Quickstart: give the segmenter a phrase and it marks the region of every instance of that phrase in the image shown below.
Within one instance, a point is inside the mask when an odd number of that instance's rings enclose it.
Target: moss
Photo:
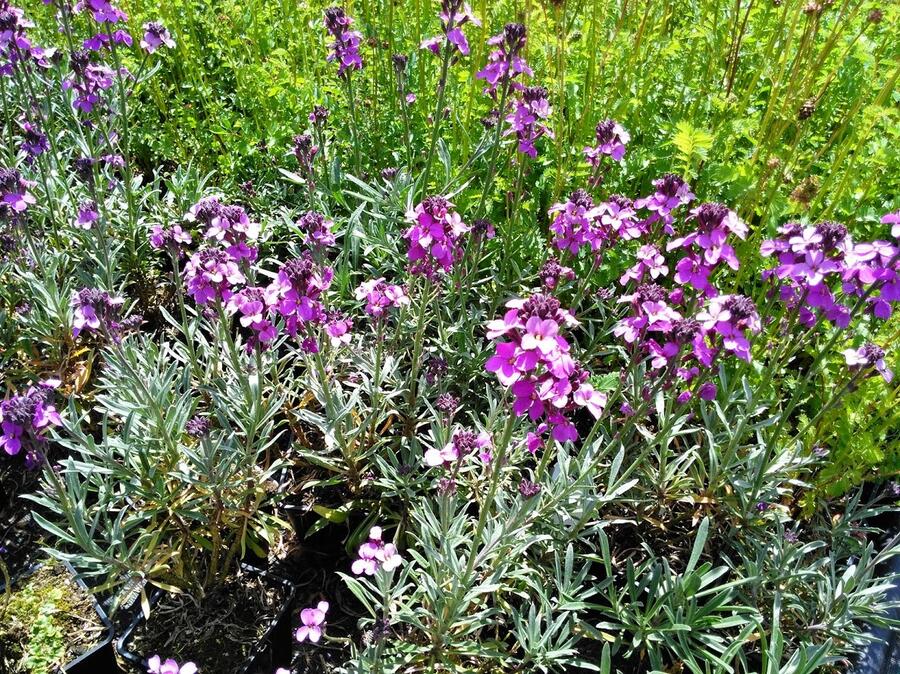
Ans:
[[[99,641],[104,628],[95,612],[91,600],[77,585],[67,570],[59,564],[47,563],[12,589],[0,605],[0,671],[33,674],[50,674],[82,654]]]

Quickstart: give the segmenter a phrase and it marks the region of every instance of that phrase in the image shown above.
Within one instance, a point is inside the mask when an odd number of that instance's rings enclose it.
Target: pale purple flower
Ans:
[[[329,603],[325,601],[320,601],[315,608],[304,608],[300,614],[300,619],[302,624],[295,633],[295,637],[298,642],[302,642],[307,639],[312,643],[318,643],[321,638],[324,629],[326,625],[326,614],[329,608]]]
[[[174,659],[166,659],[164,662],[159,655],[155,655],[148,659],[148,674],[196,674],[198,670],[197,666],[192,662],[187,662],[180,666]]]
[[[111,296],[108,292],[97,289],[86,288],[73,293],[71,300],[74,318],[73,323],[73,338],[84,332],[89,333],[102,331],[111,335],[116,334],[122,326],[118,321],[120,311],[125,299]]]
[[[380,569],[389,572],[401,565],[403,561],[393,543],[385,543],[382,539],[382,528],[374,525],[370,530],[368,540],[360,546],[357,558],[350,567],[355,575],[373,575]]]
[[[77,210],[77,216],[74,224],[78,228],[89,230],[93,227],[93,223],[99,219],[99,215],[96,203],[92,201],[85,201],[80,204]]]
[[[893,374],[892,370],[888,368],[885,362],[885,350],[873,343],[869,342],[856,349],[848,348],[843,352],[847,364],[852,371],[857,371],[868,368],[872,368],[880,374],[887,383],[891,382],[893,378]]]
[[[35,184],[33,182],[25,180],[17,170],[8,168],[0,168],[0,214],[4,206],[16,213],[22,213],[31,205],[35,204],[36,200],[27,190]]]
[[[532,158],[538,156],[535,142],[543,136],[554,137],[552,131],[544,121],[551,115],[551,108],[547,97],[548,93],[546,89],[540,86],[523,88],[520,98],[514,102],[513,111],[505,118],[510,127],[504,132],[504,136],[515,134],[518,141],[518,151]]]
[[[475,16],[468,4],[462,0],[442,0],[440,16],[443,35],[423,40],[420,47],[438,55],[442,45],[446,44],[463,56],[470,54],[469,45],[465,35],[461,29],[466,23],[471,22],[478,27],[482,24]]]
[[[150,246],[156,250],[167,249],[182,255],[184,247],[192,243],[192,238],[190,234],[182,229],[180,225],[176,224],[168,228],[158,224],[151,225],[151,231],[149,237]]]
[[[900,210],[883,215],[881,222],[884,224],[888,224],[892,225],[891,234],[894,238],[900,238]]]
[[[216,248],[207,248],[194,253],[185,266],[184,275],[188,294],[201,306],[217,300],[226,301],[232,296],[239,286],[244,284],[246,280],[235,259],[227,251]]]
[[[350,343],[352,335],[351,336],[352,323],[351,319],[342,312],[335,310],[333,311],[327,311],[325,315],[325,332],[328,336],[332,346],[336,347]]]
[[[331,230],[334,223],[331,219],[326,218],[323,214],[314,211],[310,211],[305,213],[295,222],[304,235],[304,243],[315,249],[321,250],[334,245],[336,241],[335,235]]]
[[[148,22],[143,25],[144,35],[140,42],[140,46],[147,52],[152,54],[159,48],[163,46],[171,49],[175,47],[175,43],[166,27],[157,22]]]
[[[107,23],[114,24],[121,21],[125,22],[129,19],[126,14],[114,6],[107,0],[78,0],[74,6],[74,12],[79,13],[86,10],[91,14],[93,19],[98,23]]]
[[[277,299],[276,310],[285,318],[285,326],[290,336],[296,336],[301,325],[308,323],[321,323],[326,316],[321,299],[322,294],[330,287],[334,274],[332,267],[318,265],[309,251],[304,251],[301,256],[285,263],[281,268],[269,289]]]
[[[21,124],[23,134],[23,138],[19,148],[28,155],[27,160],[29,162],[50,149],[48,137],[36,126],[24,120]]]
[[[365,312],[376,318],[380,318],[391,308],[397,308],[409,305],[410,301],[403,286],[386,283],[385,278],[381,277],[363,282],[355,291],[356,300],[366,300]]]
[[[277,336],[277,329],[269,316],[278,302],[276,292],[271,286],[267,288],[261,287],[253,287],[243,288],[229,297],[226,306],[227,314],[239,314],[239,324],[243,327],[251,330],[252,336],[247,343],[247,349],[251,350],[257,347],[265,350]]]

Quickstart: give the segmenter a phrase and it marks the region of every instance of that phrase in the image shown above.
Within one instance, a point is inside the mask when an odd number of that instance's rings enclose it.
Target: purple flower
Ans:
[[[316,126],[324,126],[330,114],[329,109],[322,105],[314,105],[314,106],[308,117],[309,121]]]
[[[691,210],[688,220],[696,222],[697,230],[682,237],[671,240],[666,247],[668,251],[678,248],[689,248],[695,246],[702,250],[704,264],[712,266],[716,265],[723,260],[733,269],[739,269],[739,263],[733,248],[725,241],[729,234],[733,234],[744,240],[748,231],[746,226],[735,213],[722,204],[716,203],[705,203]]]
[[[259,224],[250,220],[245,210],[238,205],[223,205],[214,197],[207,197],[194,204],[185,216],[185,220],[206,225],[205,238],[225,246],[227,253],[235,260],[246,259],[251,262],[257,258],[257,250],[248,244],[255,243],[261,233]]]
[[[47,440],[44,434],[49,427],[62,425],[61,419],[56,409],[50,402],[53,390],[59,385],[59,380],[47,380],[39,383],[37,387],[31,387],[23,395],[14,395],[0,403],[0,445],[7,455],[15,456],[24,450],[26,466],[31,469],[39,464],[43,455]]]
[[[197,666],[192,662],[187,662],[180,666],[174,659],[166,659],[164,662],[159,655],[155,655],[148,659],[148,674],[196,674],[198,670]]]
[[[0,214],[5,207],[16,213],[22,213],[31,205],[36,203],[35,199],[27,190],[35,184],[24,179],[17,170],[9,168],[0,168]]]
[[[325,318],[324,306],[321,301],[321,296],[331,283],[334,273],[331,267],[320,267],[315,261],[309,251],[304,251],[301,256],[285,263],[279,271],[275,279],[269,287],[269,291],[277,298],[275,309],[285,320],[285,328],[291,336],[296,336],[300,326],[306,323],[321,323]]]
[[[869,368],[874,368],[883,378],[889,384],[893,378],[893,371],[887,367],[884,359],[885,355],[885,350],[870,341],[857,349],[848,348],[843,352],[847,364],[851,371],[860,371]]]
[[[664,231],[668,234],[674,234],[671,224],[674,218],[671,214],[675,209],[692,201],[695,197],[687,183],[677,175],[671,174],[666,174],[652,183],[656,189],[655,193],[646,197],[634,201],[635,208],[646,208],[652,212],[646,223],[651,224],[661,219],[664,223]]]
[[[424,275],[429,278],[435,277],[439,271],[449,272],[456,260],[462,257],[461,237],[470,229],[462,220],[459,214],[452,210],[453,204],[443,197],[432,195],[406,213],[407,220],[413,223],[404,234],[409,243],[408,257],[410,264],[410,273]]]
[[[761,323],[755,306],[749,298],[741,295],[723,295],[709,300],[705,309],[699,312],[696,317],[707,334],[716,333],[722,338],[722,345],[726,351],[733,354],[746,361],[750,362],[750,343],[746,336],[747,332],[758,333],[761,329]]]
[[[353,563],[351,568],[353,573],[357,575],[374,575],[380,568],[389,572],[401,565],[403,561],[398,552],[395,545],[391,543],[385,543],[382,539],[382,528],[374,525],[370,530],[368,540],[359,547],[358,557]]]
[[[608,119],[598,123],[596,127],[596,137],[597,145],[593,147],[585,147],[584,152],[587,162],[593,167],[598,167],[603,155],[611,157],[614,161],[619,162],[624,156],[627,144],[630,140],[630,135],[616,120]]]
[[[187,422],[185,426],[185,432],[190,436],[194,438],[200,438],[208,435],[211,428],[211,421],[209,418],[196,415]]]
[[[302,171],[310,189],[314,189],[315,185],[315,179],[314,160],[320,149],[315,145],[311,135],[304,133],[293,137],[293,153]]]
[[[74,312],[73,331],[73,338],[84,332],[90,333],[102,331],[113,336],[120,331],[121,325],[118,321],[120,308],[124,303],[124,299],[110,296],[108,292],[97,289],[85,288],[72,294],[71,303]]]
[[[504,136],[515,134],[518,141],[518,151],[532,158],[537,157],[536,141],[545,135],[553,139],[553,133],[547,125],[541,121],[548,118],[551,112],[551,107],[547,99],[548,91],[543,87],[527,87],[522,90],[521,97],[514,103],[513,112],[505,118],[510,127],[504,132]]]
[[[435,402],[435,408],[449,417],[452,417],[456,412],[460,406],[460,402],[459,398],[450,393],[445,393],[440,395]]]
[[[637,283],[641,282],[646,272],[654,279],[668,274],[669,269],[665,262],[665,258],[657,246],[650,244],[645,244],[638,249],[637,254],[637,262],[622,275],[619,282],[625,286],[629,281],[633,281]]]
[[[310,211],[303,214],[296,223],[299,228],[304,234],[304,243],[315,249],[321,250],[334,245],[336,241],[335,236],[331,230],[334,222],[320,213],[314,211]]]
[[[701,386],[698,394],[701,399],[707,401],[715,400],[717,393],[717,387],[715,383],[711,382],[704,382]]]
[[[74,223],[76,227],[86,230],[90,230],[95,222],[99,219],[96,203],[92,201],[81,202],[77,210],[77,217]]]
[[[891,235],[895,238],[900,238],[900,210],[884,215],[880,221],[884,224],[892,224]]]
[[[362,35],[358,32],[348,30],[353,21],[341,7],[332,7],[325,10],[324,25],[334,39],[331,45],[332,53],[327,57],[328,62],[337,61],[339,66],[338,75],[343,78],[349,77],[349,72],[362,69],[363,63],[359,51],[359,46]]]
[[[566,203],[557,203],[550,208],[549,214],[553,219],[549,228],[554,234],[554,243],[559,250],[566,251],[576,256],[582,247],[589,246],[591,251],[596,253],[614,237],[611,229],[603,226],[600,220],[602,209],[596,208],[590,195],[584,189],[579,189],[572,193]]]
[[[571,281],[575,279],[575,273],[573,269],[569,267],[561,265],[556,258],[550,257],[543,264],[539,273],[543,286],[549,291],[556,289],[559,285],[560,281]]]
[[[527,479],[523,479],[520,483],[518,489],[523,498],[528,499],[532,498],[538,495],[541,490],[541,486]]]
[[[467,429],[460,429],[455,431],[450,442],[442,448],[431,448],[424,453],[424,462],[430,467],[444,466],[449,467],[467,456],[476,452],[480,455],[493,449],[493,443],[489,434],[485,432],[478,433]]]
[[[302,642],[308,639],[312,643],[318,643],[321,637],[326,624],[325,616],[329,608],[329,603],[325,601],[320,601],[315,608],[304,608],[300,614],[300,619],[302,624],[295,633],[295,637],[298,642]]]
[[[21,123],[23,134],[23,138],[20,147],[22,151],[26,153],[29,163],[36,157],[49,150],[49,142],[48,137],[36,126],[26,121]]]
[[[460,27],[471,21],[476,27],[481,25],[480,21],[474,15],[468,4],[462,0],[442,0],[440,18],[442,26],[443,37],[435,37],[424,40],[419,47],[428,50],[437,55],[440,51],[441,45],[447,44],[464,56],[469,54],[469,45],[465,35]]]
[[[205,248],[193,254],[185,266],[184,274],[188,294],[192,297],[197,304],[202,306],[214,301],[227,301],[234,293],[237,286],[244,284],[246,280],[239,268],[236,260],[227,251],[216,248]]]
[[[77,13],[87,10],[96,22],[114,24],[120,21],[125,22],[128,20],[128,16],[123,12],[114,6],[107,0],[78,0],[74,6],[74,11]]]
[[[410,301],[403,286],[385,283],[385,279],[382,277],[363,282],[356,290],[355,294],[356,300],[366,300],[365,312],[376,318],[382,317],[388,309],[401,307],[409,305]]]
[[[326,312],[325,319],[325,331],[329,338],[332,346],[337,347],[342,345],[350,344],[351,338],[352,320],[342,312],[335,310]]]
[[[525,26],[519,23],[508,23],[504,28],[502,32],[488,40],[489,45],[496,47],[488,56],[488,61],[484,68],[476,74],[477,78],[486,80],[487,85],[484,91],[495,98],[498,87],[502,89],[510,85],[516,76],[521,74],[532,76],[533,72],[520,54],[525,45],[527,32]]]
[[[156,250],[167,249],[182,256],[184,247],[192,243],[192,238],[190,234],[182,229],[180,225],[176,224],[171,227],[167,228],[157,224],[151,226],[151,231],[149,237],[150,246]]]
[[[152,54],[159,48],[163,46],[171,49],[175,47],[175,43],[166,27],[157,22],[148,22],[143,25],[144,34],[140,44],[141,48]]]
[[[252,330],[252,337],[247,343],[247,349],[251,350],[257,347],[265,350],[277,336],[277,330],[270,318],[270,314],[278,300],[274,290],[271,286],[267,288],[259,287],[251,287],[245,288],[231,295],[227,302],[226,309],[229,314],[239,314],[239,322],[242,327]]]
[[[96,107],[100,106],[103,102],[102,96],[103,92],[112,87],[115,81],[116,73],[107,65],[92,63],[90,50],[76,50],[70,56],[71,74],[66,77],[62,84],[62,88],[67,91],[72,90],[75,95],[72,105],[77,110],[85,115],[90,115]]]

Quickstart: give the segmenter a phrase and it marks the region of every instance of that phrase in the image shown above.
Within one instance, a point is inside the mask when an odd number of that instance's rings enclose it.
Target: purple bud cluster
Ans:
[[[527,64],[521,54],[526,42],[527,34],[525,26],[520,23],[508,23],[504,28],[502,32],[488,40],[488,44],[496,48],[489,54],[486,66],[477,73],[476,77],[486,81],[485,93],[495,99],[498,88],[502,90],[513,84],[513,80],[519,75],[533,76],[533,72]]]
[[[304,238],[304,243],[315,250],[321,251],[328,247],[335,245],[336,239],[332,231],[333,221],[327,218],[322,214],[314,211],[305,212],[296,222],[299,229],[303,232]]]
[[[251,220],[243,208],[236,205],[222,205],[215,196],[202,199],[191,207],[185,217],[188,222],[196,222],[206,227],[204,238],[224,247],[229,256],[236,260],[256,261],[258,250],[249,244],[254,244],[259,237],[260,229],[259,224]]]
[[[482,462],[489,463],[492,457],[493,443],[490,435],[485,432],[477,432],[463,428],[455,431],[450,441],[442,448],[432,447],[424,453],[424,461],[427,466],[432,467],[442,466],[448,468],[455,466],[467,456],[473,455],[477,452]]]
[[[562,332],[579,324],[572,313],[561,308],[559,301],[549,295],[537,294],[526,300],[519,299],[508,302],[504,317],[487,323],[487,337],[492,340],[506,339],[496,342],[494,354],[486,363],[486,370],[495,373],[501,384],[510,388],[515,397],[513,411],[518,416],[528,414],[532,421],[540,422],[537,429],[538,435],[549,432],[556,441],[577,440],[578,433],[569,416],[579,407],[586,408],[595,418],[599,418],[606,403],[606,395],[594,389],[588,380],[590,375],[570,356],[570,344]]]
[[[608,119],[598,123],[595,130],[596,140],[596,146],[586,146],[583,151],[588,164],[595,168],[599,167],[603,156],[608,156],[616,162],[620,162],[624,156],[626,150],[626,146],[630,140],[630,135],[616,120]]]
[[[440,271],[449,272],[455,262],[462,257],[461,237],[470,229],[462,220],[460,215],[451,209],[455,206],[442,196],[431,196],[407,212],[406,219],[413,223],[404,234],[409,243],[408,257],[410,264],[410,273],[421,274],[431,279],[435,278]]]
[[[99,333],[115,341],[119,339],[125,333],[138,328],[142,320],[142,316],[134,315],[124,320],[120,320],[121,309],[124,303],[124,299],[111,296],[107,291],[91,288],[85,288],[73,293],[70,304],[73,310],[73,337],[77,337],[82,333]]]

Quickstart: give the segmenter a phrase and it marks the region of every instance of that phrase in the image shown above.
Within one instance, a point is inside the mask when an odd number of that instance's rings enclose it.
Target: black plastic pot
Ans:
[[[849,674],[895,674],[900,671],[900,631],[886,627],[871,627],[870,634],[875,640],[866,647]],[[884,570],[886,575],[900,575],[900,556],[894,556],[889,562]],[[892,587],[887,593],[886,600],[892,602],[900,602],[900,580],[894,580]],[[900,608],[893,608],[885,617],[895,620],[900,620]]]
[[[292,656],[292,628],[291,621],[296,592],[296,588],[286,580],[250,565],[242,565],[245,572],[260,576],[268,585],[282,587],[285,593],[284,603],[261,639],[252,649],[244,663],[220,663],[224,666],[235,664],[233,668],[218,668],[219,672],[234,672],[234,674],[255,674],[259,672],[272,672],[278,667],[288,667]],[[115,651],[124,660],[136,666],[142,671],[147,671],[147,656],[134,652],[129,648],[136,629],[145,619],[139,608],[137,613],[115,643]],[[151,605],[157,603],[163,593],[159,593],[150,598]]]
[[[62,671],[68,674],[117,674],[119,670],[116,664],[112,647],[113,635],[113,627],[109,618],[88,587],[71,565],[67,562],[60,562],[72,576],[78,587],[88,596],[95,611],[105,630],[105,636],[99,643],[92,648],[64,666]],[[43,565],[43,561],[33,565],[12,579],[12,585],[15,586],[28,578],[39,570]],[[4,591],[4,585],[0,581],[0,592]]]

